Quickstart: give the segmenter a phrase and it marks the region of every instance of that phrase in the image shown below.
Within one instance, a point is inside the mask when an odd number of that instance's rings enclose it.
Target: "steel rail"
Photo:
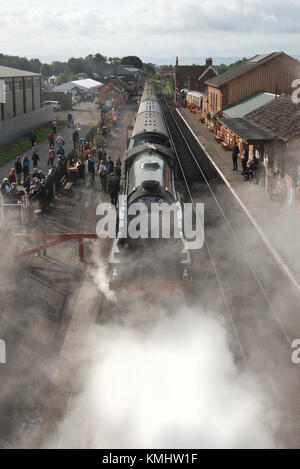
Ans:
[[[259,278],[252,264],[249,259],[246,255],[236,234],[231,224],[223,210],[218,200],[197,159],[178,123],[165,99],[164,101],[166,106],[169,112],[187,147],[206,184],[222,216],[223,217],[228,228],[234,237],[239,249],[253,276],[256,282],[269,306],[272,312],[274,317],[279,325],[289,345],[291,345],[292,339],[290,338],[288,333],[281,321]]]
[[[242,357],[244,362],[245,367],[249,372],[250,368],[246,356],[233,319],[233,315],[226,296],[222,281],[219,274],[214,257],[209,246],[206,238],[202,230],[203,239],[217,280],[220,290],[229,318],[234,334],[237,343]],[[173,137],[168,124],[165,114],[163,109],[164,118],[169,134],[171,143],[179,165],[186,187],[188,193],[193,206],[194,211],[197,218],[197,212],[195,208],[195,203],[189,187],[189,185],[183,168],[178,152],[177,152]],[[165,103],[171,116],[173,117],[166,102]],[[187,148],[191,151],[189,147]]]

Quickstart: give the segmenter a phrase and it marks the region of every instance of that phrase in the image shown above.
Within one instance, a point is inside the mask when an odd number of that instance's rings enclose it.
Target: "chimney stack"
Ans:
[[[213,63],[212,58],[206,58],[206,66],[212,66]]]
[[[178,68],[179,63],[178,59],[178,55],[176,58],[176,65]]]

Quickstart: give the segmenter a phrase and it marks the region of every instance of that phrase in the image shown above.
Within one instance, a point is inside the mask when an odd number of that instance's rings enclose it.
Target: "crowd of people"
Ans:
[[[11,170],[8,176],[3,179],[0,190],[3,203],[20,203],[23,196],[27,196],[29,200],[43,187],[45,180],[45,175],[43,171],[38,168],[40,161],[40,148],[34,130],[29,133],[29,139],[32,145],[31,154],[26,154],[22,157],[18,155],[15,161],[14,166]],[[48,167],[53,168],[56,158],[60,158],[65,152],[63,146],[65,143],[63,137],[59,132],[55,138],[56,132],[56,121],[53,121],[48,136],[49,149],[48,154]]]
[[[260,159],[259,150],[255,151],[254,155],[253,155],[252,159],[249,159],[249,149],[247,145],[243,144],[241,157],[242,169],[241,173],[244,181],[248,181],[250,179],[254,179],[255,184],[259,184],[260,180],[262,176],[262,171],[264,170],[264,166],[261,164]],[[238,171],[238,156],[240,155],[240,151],[239,147],[236,141],[232,148],[233,171]]]
[[[30,200],[44,186],[46,177],[44,173],[39,167],[41,159],[40,154],[40,147],[33,129],[28,136],[32,145],[31,151],[31,155],[28,153],[22,156],[18,156],[15,161],[14,166],[7,177],[3,179],[0,190],[3,203],[20,203],[24,196]],[[91,184],[94,185],[98,177],[101,191],[110,194],[112,204],[117,207],[118,195],[120,189],[121,167],[121,161],[119,157],[114,162],[110,156],[107,156],[102,146],[98,153],[98,159],[96,158],[97,152],[96,146],[80,137],[77,129],[75,129],[72,135],[72,139],[74,147],[79,149],[85,157],[77,162],[77,171],[78,177],[83,177],[87,175]],[[56,121],[53,121],[47,140],[49,145],[48,156],[47,162],[50,170],[55,166],[56,159],[58,160],[65,154],[64,145],[65,143],[61,133],[56,134]],[[72,114],[68,115],[68,122],[72,124]]]
[[[242,166],[241,174],[243,177],[243,181],[253,180],[254,184],[265,186],[266,182],[266,172],[264,164],[260,159],[260,153],[258,147],[254,149],[253,157],[249,160],[249,152],[248,147],[245,143],[242,148],[241,160]],[[268,173],[268,189],[269,199],[272,200],[276,197],[276,200],[285,200],[287,189],[286,183],[279,169],[273,168]],[[232,148],[233,171],[238,170],[238,157],[240,154],[240,150],[236,142],[235,142]]]
[[[30,169],[30,164],[29,155],[25,154],[22,159],[18,156],[16,159],[14,166],[7,177],[3,179],[0,190],[3,202],[4,203],[18,203],[21,201],[22,197],[27,195],[30,200],[35,193],[39,191],[44,184],[45,178],[43,171],[34,166],[32,172]]]
[[[87,173],[92,184],[96,183],[95,182],[95,175],[98,174],[100,185],[100,189],[104,192],[109,193],[111,198],[111,202],[116,208],[118,199],[118,194],[120,190],[121,168],[122,164],[119,156],[114,163],[110,155],[107,157],[106,153],[102,147],[101,147],[98,153],[98,162],[95,160],[93,152],[89,153],[87,157],[86,166]]]

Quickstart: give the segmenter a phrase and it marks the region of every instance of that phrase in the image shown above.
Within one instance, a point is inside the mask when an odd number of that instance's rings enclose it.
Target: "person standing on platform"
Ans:
[[[110,156],[109,155],[107,162],[107,171],[108,175],[109,175],[114,172],[114,165],[113,161],[112,161]]]
[[[23,158],[22,163],[24,183],[25,184],[27,180],[29,174],[30,168],[30,162],[27,154],[25,154]]]
[[[57,126],[57,121],[55,120],[52,121],[52,125],[51,128],[52,126],[52,131],[55,136],[56,132]]]
[[[98,171],[101,183],[101,187],[103,192],[106,192],[107,186],[107,168],[103,160],[101,160],[99,165],[99,169]]]
[[[71,127],[73,119],[72,114],[69,112],[67,116],[68,123],[68,127]]]
[[[32,129],[29,135],[29,140],[31,141],[31,145],[33,146],[36,140],[36,135],[33,129]]]
[[[238,147],[237,142],[235,142],[233,147],[232,148],[232,153],[233,167],[233,171],[237,171],[238,169],[238,156],[240,152]]]
[[[90,155],[88,156],[87,165],[87,169],[90,179],[91,183],[94,184],[95,180],[95,161],[92,155]]]
[[[105,161],[106,159],[106,153],[104,149],[102,148],[104,147],[100,147],[98,154],[98,158],[99,164],[101,160]]]
[[[40,159],[39,155],[40,149],[40,148],[36,142],[35,142],[32,148],[32,155],[33,167],[36,168],[38,167],[38,162]]]
[[[244,142],[243,146],[242,155],[242,164],[243,170],[241,174],[244,175],[247,171],[247,165],[249,157],[249,151],[247,146]]]
[[[3,178],[3,184],[2,182],[0,191],[2,198],[2,202],[6,204],[9,198],[10,186],[8,179],[9,178]]]
[[[76,128],[72,135],[72,137],[74,148],[76,148],[78,144],[79,140],[79,133],[77,129]]]
[[[9,175],[8,180],[10,184],[11,185],[17,181],[16,178],[15,168],[11,168],[10,174]]]
[[[122,164],[120,158],[121,157],[118,157],[115,164],[115,174],[119,179],[120,181],[121,177],[121,170]]]
[[[16,159],[15,166],[15,170],[17,182],[18,185],[21,185],[21,178],[22,172],[23,170],[20,156],[19,155]]]
[[[50,131],[49,135],[48,133],[48,139],[50,149],[52,147],[54,147],[54,135],[52,131]]]
[[[117,207],[118,199],[118,194],[120,190],[120,182],[118,177],[113,173],[111,173],[110,176],[108,184],[108,190],[110,194],[111,198],[111,202],[114,207]]]
[[[49,150],[48,153],[48,163],[52,168],[54,165],[54,161],[56,156],[53,145]]]

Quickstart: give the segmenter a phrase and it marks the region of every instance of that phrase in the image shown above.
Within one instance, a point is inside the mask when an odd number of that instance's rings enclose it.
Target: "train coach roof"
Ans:
[[[146,90],[148,91],[143,93],[141,98],[141,102],[148,101],[152,101],[159,102],[159,100],[155,91],[153,90],[154,91]]]
[[[157,102],[159,101],[157,95],[156,90],[153,84],[149,83],[146,83],[144,87],[143,94],[142,92],[141,102],[148,101],[153,101]]]
[[[166,159],[167,159],[171,166],[175,161],[175,156],[171,148],[166,147],[163,145],[145,143],[147,144],[142,144],[135,147],[127,153],[125,160],[125,164],[131,164],[134,159],[138,157],[141,154],[145,152],[149,152],[150,151],[158,154]]]
[[[142,113],[143,112],[149,111],[162,113],[161,107],[159,103],[156,101],[150,101],[146,100],[146,101],[141,102],[138,112],[138,114]]]
[[[146,133],[157,133],[163,135],[168,138],[169,138],[168,132],[162,115],[160,112],[146,111],[147,112],[142,112],[138,114],[136,120],[133,131],[132,136],[133,138],[139,134]]]

